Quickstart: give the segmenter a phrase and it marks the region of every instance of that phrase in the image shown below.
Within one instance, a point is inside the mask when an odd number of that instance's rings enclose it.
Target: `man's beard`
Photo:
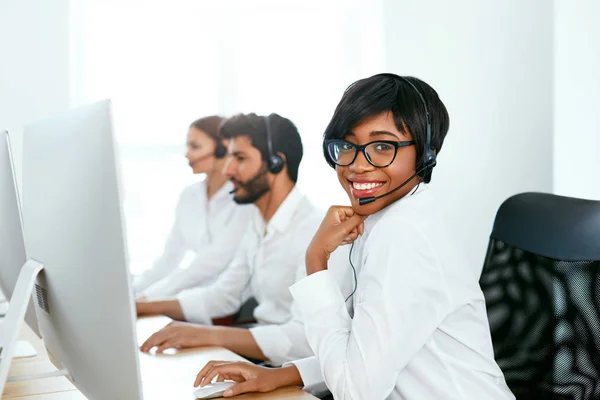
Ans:
[[[243,194],[236,193],[233,199],[237,204],[250,204],[254,203],[271,190],[266,173],[263,176],[257,179],[253,178],[245,184],[242,183],[240,187],[244,189],[245,193]]]

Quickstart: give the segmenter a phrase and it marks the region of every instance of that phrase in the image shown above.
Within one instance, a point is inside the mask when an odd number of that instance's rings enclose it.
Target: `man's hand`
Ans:
[[[250,392],[270,392],[280,387],[293,386],[301,386],[303,383],[297,368],[293,365],[280,368],[267,368],[244,362],[210,361],[199,373],[195,381],[194,386],[204,386],[208,384],[216,377],[218,382],[226,380],[231,380],[238,383],[224,391],[223,397],[229,397]]]
[[[170,348],[184,348],[205,346],[218,345],[218,337],[217,330],[210,326],[205,326],[182,322],[171,322],[162,329],[155,333],[143,343],[140,349],[143,352],[149,352],[152,348],[157,347],[156,353],[161,353]]]

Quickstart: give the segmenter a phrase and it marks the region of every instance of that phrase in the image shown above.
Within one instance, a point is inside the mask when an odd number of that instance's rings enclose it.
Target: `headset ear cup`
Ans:
[[[216,158],[222,158],[226,156],[227,152],[227,150],[223,143],[219,141],[217,141],[217,143],[214,154]]]
[[[264,116],[266,135],[268,150],[269,155],[267,161],[267,167],[268,171],[274,174],[277,174],[281,172],[283,168],[285,163],[283,158],[274,152],[273,147],[271,135],[271,129],[270,116]]]
[[[277,174],[281,172],[284,166],[284,162],[282,158],[277,155],[273,155],[269,157],[268,168],[269,172],[274,173],[272,174]]]
[[[426,149],[423,157],[423,161],[421,169],[420,167],[421,172],[418,174],[422,179],[430,175],[433,169],[437,165],[436,154],[432,149]]]
[[[425,166],[430,169],[432,169],[436,166],[437,162],[436,158],[436,154],[433,150],[429,149],[425,152]]]

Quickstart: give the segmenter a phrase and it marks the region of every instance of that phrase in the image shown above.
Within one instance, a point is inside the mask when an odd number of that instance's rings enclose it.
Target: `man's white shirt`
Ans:
[[[304,267],[305,252],[323,217],[323,213],[295,186],[266,225],[257,208],[251,217],[251,222],[240,245],[240,249],[231,263],[213,284],[209,286],[183,291],[177,297],[187,321],[205,324],[210,324],[213,318],[223,317],[235,313],[243,303],[251,297],[255,298],[258,304],[253,314],[259,324],[283,324],[290,320],[290,310],[292,299],[289,288],[296,280],[298,274]]]

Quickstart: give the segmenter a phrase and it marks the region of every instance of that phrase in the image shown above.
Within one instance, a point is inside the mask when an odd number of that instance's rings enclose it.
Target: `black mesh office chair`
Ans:
[[[496,360],[503,371],[509,386],[518,399],[530,400],[543,399],[600,399],[600,202],[539,193],[525,193],[511,197],[502,204],[497,213],[480,282],[486,301]]]

